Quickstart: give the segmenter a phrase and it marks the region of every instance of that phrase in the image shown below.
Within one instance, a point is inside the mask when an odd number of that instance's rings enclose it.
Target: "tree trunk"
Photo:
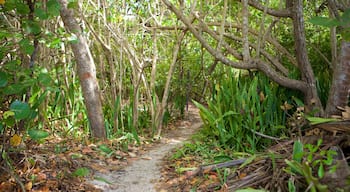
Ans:
[[[74,54],[76,61],[78,73],[83,93],[84,101],[86,107],[91,128],[91,132],[93,137],[102,139],[106,139],[106,131],[105,131],[100,92],[98,84],[96,77],[96,70],[94,62],[90,51],[85,38],[82,34],[81,28],[75,19],[73,10],[67,8],[67,0],[59,0],[61,7],[60,14],[65,25],[66,30],[76,36],[79,41],[71,43],[72,50]]]
[[[302,81],[306,82],[306,88],[302,90],[304,94],[304,100],[305,108],[306,112],[317,111],[317,114],[321,115],[325,114],[320,100],[317,91],[315,77],[311,65],[309,61],[306,45],[305,28],[304,24],[303,9],[303,0],[296,0],[293,2],[292,13],[293,26],[294,32],[295,44],[296,56],[299,69],[302,75],[301,74]]]
[[[333,73],[333,78],[331,87],[329,97],[327,102],[326,113],[327,116],[334,115],[341,115],[340,111],[336,109],[337,105],[342,107],[347,106],[348,102],[348,98],[350,87],[350,42],[342,42],[341,47],[340,56],[339,58],[340,60],[335,67]]]
[[[155,122],[156,128],[158,129],[156,137],[160,137],[162,129],[162,125],[166,107],[170,90],[170,86],[173,75],[177,61],[178,61],[178,54],[180,50],[181,46],[181,43],[186,33],[186,31],[183,31],[179,36],[174,48],[173,52],[173,56],[167,76],[167,78],[163,94],[162,100],[160,105],[158,105],[156,113]]]

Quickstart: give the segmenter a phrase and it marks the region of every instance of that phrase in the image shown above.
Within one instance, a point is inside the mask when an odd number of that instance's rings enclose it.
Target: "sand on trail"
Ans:
[[[123,170],[104,173],[95,172],[95,178],[102,178],[110,183],[95,179],[87,182],[106,192],[151,192],[156,191],[155,187],[156,183],[160,178],[161,173],[160,172],[162,159],[175,148],[179,147],[187,140],[202,126],[202,122],[200,118],[198,109],[191,105],[189,107],[184,120],[179,127],[164,134],[159,143],[155,145],[152,149],[144,154],[134,161]]]

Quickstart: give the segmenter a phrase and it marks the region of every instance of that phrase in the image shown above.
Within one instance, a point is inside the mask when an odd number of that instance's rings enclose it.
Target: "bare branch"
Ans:
[[[261,11],[264,11],[266,9],[266,13],[273,16],[280,17],[291,17],[292,15],[290,10],[288,9],[280,10],[276,10],[271,8],[264,8],[266,7],[259,2],[260,1],[254,0],[249,0],[249,5]]]
[[[257,67],[252,63],[250,64],[246,64],[241,62],[234,62],[230,60],[226,57],[224,55],[221,51],[218,51],[211,46],[204,38],[195,28],[187,18],[182,14],[180,10],[179,10],[171,3],[167,0],[163,0],[163,2],[172,12],[176,14],[177,18],[179,18],[188,28],[191,32],[198,40],[202,44],[204,48],[206,48],[209,53],[213,55],[216,59],[220,60],[223,64],[237,68],[242,69],[252,69]]]

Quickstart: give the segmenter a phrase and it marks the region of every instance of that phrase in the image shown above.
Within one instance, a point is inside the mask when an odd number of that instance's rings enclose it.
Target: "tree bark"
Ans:
[[[76,61],[78,73],[80,80],[81,87],[83,92],[84,102],[86,107],[91,128],[91,133],[93,137],[101,139],[106,139],[106,133],[104,125],[104,121],[102,108],[102,104],[100,96],[100,92],[98,84],[96,77],[96,70],[94,62],[92,56],[85,38],[79,25],[74,17],[74,11],[67,8],[67,0],[58,0],[61,5],[60,15],[65,25],[66,30],[73,34],[77,37],[78,42],[71,43],[72,50],[74,54]]]
[[[292,15],[294,34],[295,44],[296,56],[300,71],[302,75],[301,79],[306,83],[306,89],[301,90],[304,94],[304,101],[306,109],[305,108],[306,112],[317,110],[319,115],[323,115],[324,111],[320,100],[317,92],[316,83],[315,77],[309,60],[307,51],[306,44],[305,30],[303,12],[303,0],[294,0],[293,3]]]
[[[342,42],[341,47],[339,61],[335,67],[333,73],[333,78],[329,96],[328,98],[326,110],[326,114],[327,116],[334,115],[341,115],[341,111],[337,110],[336,107],[338,106],[343,107],[347,106],[350,87],[350,42]]]

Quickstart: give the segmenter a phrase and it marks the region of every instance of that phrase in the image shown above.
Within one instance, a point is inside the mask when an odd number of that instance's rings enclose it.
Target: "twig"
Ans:
[[[231,167],[243,164],[247,159],[245,158],[241,158],[243,159],[238,159],[225,162],[216,164],[209,165],[203,166],[201,166],[195,170],[190,172],[188,176],[191,177],[204,173],[205,173],[221,168],[227,167]]]
[[[23,183],[16,174],[12,173],[14,172],[10,170],[5,167],[1,166],[0,168],[4,170],[4,171],[9,173],[17,182],[20,186],[22,191],[22,192],[26,192],[25,187]]]
[[[267,135],[266,135],[262,133],[252,130],[252,132],[262,137],[268,138],[269,139],[278,141],[282,139],[274,137]]]

